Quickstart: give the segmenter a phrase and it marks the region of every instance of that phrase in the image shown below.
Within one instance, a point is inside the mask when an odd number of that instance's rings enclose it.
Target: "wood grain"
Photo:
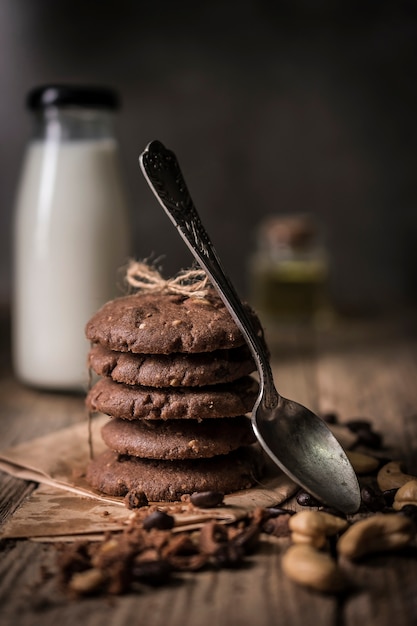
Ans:
[[[289,626],[355,626],[362,624],[369,626],[415,626],[417,622],[417,550],[415,546],[398,554],[374,556],[358,563],[344,563],[343,567],[355,586],[355,592],[339,597],[318,594],[297,586],[284,577],[279,563],[288,540],[271,538],[264,535],[259,552],[249,558],[247,566],[237,570],[216,570],[178,576],[176,582],[167,587],[151,589],[113,599],[88,598],[72,601],[57,588],[54,575],[56,551],[55,545],[20,540],[0,542],[0,610],[2,626],[40,626],[73,625],[81,622],[85,626],[135,626],[143,623],[149,626],[270,626],[274,624]],[[278,389],[285,395],[303,403],[320,412],[336,411],[342,422],[354,417],[367,417],[384,437],[386,455],[404,459],[410,472],[417,474],[417,335],[407,325],[343,327],[337,334],[320,336],[309,348],[285,354],[275,354],[273,367]],[[27,389],[15,381],[7,368],[3,368],[3,376],[0,381],[0,441],[3,448],[83,420],[85,415],[82,397],[48,393]],[[0,523],[9,518],[35,486],[0,473]]]

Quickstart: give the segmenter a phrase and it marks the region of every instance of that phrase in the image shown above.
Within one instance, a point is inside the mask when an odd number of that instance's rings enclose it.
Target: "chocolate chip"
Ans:
[[[194,505],[200,508],[212,508],[218,506],[223,503],[224,494],[220,492],[210,491],[203,492],[194,492],[190,497],[190,502]]]
[[[154,511],[143,520],[143,528],[146,530],[154,529],[163,530],[168,530],[173,528],[175,522],[174,517],[162,511]]]

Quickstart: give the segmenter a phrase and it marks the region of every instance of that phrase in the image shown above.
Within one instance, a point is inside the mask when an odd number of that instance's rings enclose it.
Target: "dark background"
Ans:
[[[270,213],[311,212],[323,223],[332,260],[332,290],[335,303],[344,311],[380,311],[416,303],[417,297],[417,72],[417,11],[415,2],[279,0],[193,2],[113,0],[0,0],[0,204],[1,254],[0,301],[8,304],[11,288],[11,229],[14,198],[24,147],[30,131],[29,115],[24,108],[25,93],[34,85],[52,82],[108,84],[119,90],[124,103],[118,119],[118,132],[132,205],[132,224],[136,258],[165,255],[164,266],[168,274],[190,264],[190,255],[147,186],[138,167],[138,155],[150,140],[158,138],[177,153],[195,202],[224,264],[243,296],[247,291],[247,260],[254,247],[254,232],[261,218]]]

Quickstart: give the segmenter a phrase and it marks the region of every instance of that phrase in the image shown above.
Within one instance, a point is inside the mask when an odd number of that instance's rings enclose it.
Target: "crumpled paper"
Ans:
[[[133,512],[126,508],[123,499],[107,496],[92,489],[85,480],[85,469],[90,457],[89,434],[95,456],[106,448],[100,434],[101,426],[110,418],[100,415],[92,419],[90,432],[88,423],[84,422],[13,447],[0,451],[0,469],[16,477],[35,482],[41,485],[19,508],[4,526],[0,534],[4,538],[29,538],[47,541],[72,539],[82,536],[92,537],[109,530],[122,529]],[[184,504],[183,510],[177,505],[159,503],[174,515],[176,528],[196,527],[209,519],[216,519],[226,522],[233,522],[258,506],[280,505],[298,490],[296,484],[274,466],[262,483],[250,489],[227,495],[223,506],[208,510],[192,509]]]

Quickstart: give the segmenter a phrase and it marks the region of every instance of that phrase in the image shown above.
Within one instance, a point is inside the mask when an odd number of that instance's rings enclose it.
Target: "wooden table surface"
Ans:
[[[398,554],[378,554],[354,565],[357,592],[343,596],[323,595],[295,585],[284,576],[279,562],[289,541],[262,535],[260,549],[250,558],[244,568],[183,574],[176,584],[109,599],[91,597],[73,601],[58,591],[53,579],[42,574],[54,567],[56,548],[53,544],[21,540],[4,540],[0,542],[0,621],[2,625],[93,625],[199,626],[268,625],[373,626],[409,626],[417,624],[417,544]],[[365,416],[382,435],[390,458],[400,458],[406,463],[409,473],[417,474],[417,336],[412,315],[400,320],[342,324],[342,328],[320,337],[306,350],[291,349],[286,354],[274,352],[273,365],[277,386],[282,393],[299,401],[319,412],[337,411],[341,421]],[[8,332],[3,330],[0,363],[0,447],[8,447],[86,419],[82,397],[31,390],[20,385],[11,373],[8,355]],[[36,486],[0,472],[0,524],[7,520]]]

